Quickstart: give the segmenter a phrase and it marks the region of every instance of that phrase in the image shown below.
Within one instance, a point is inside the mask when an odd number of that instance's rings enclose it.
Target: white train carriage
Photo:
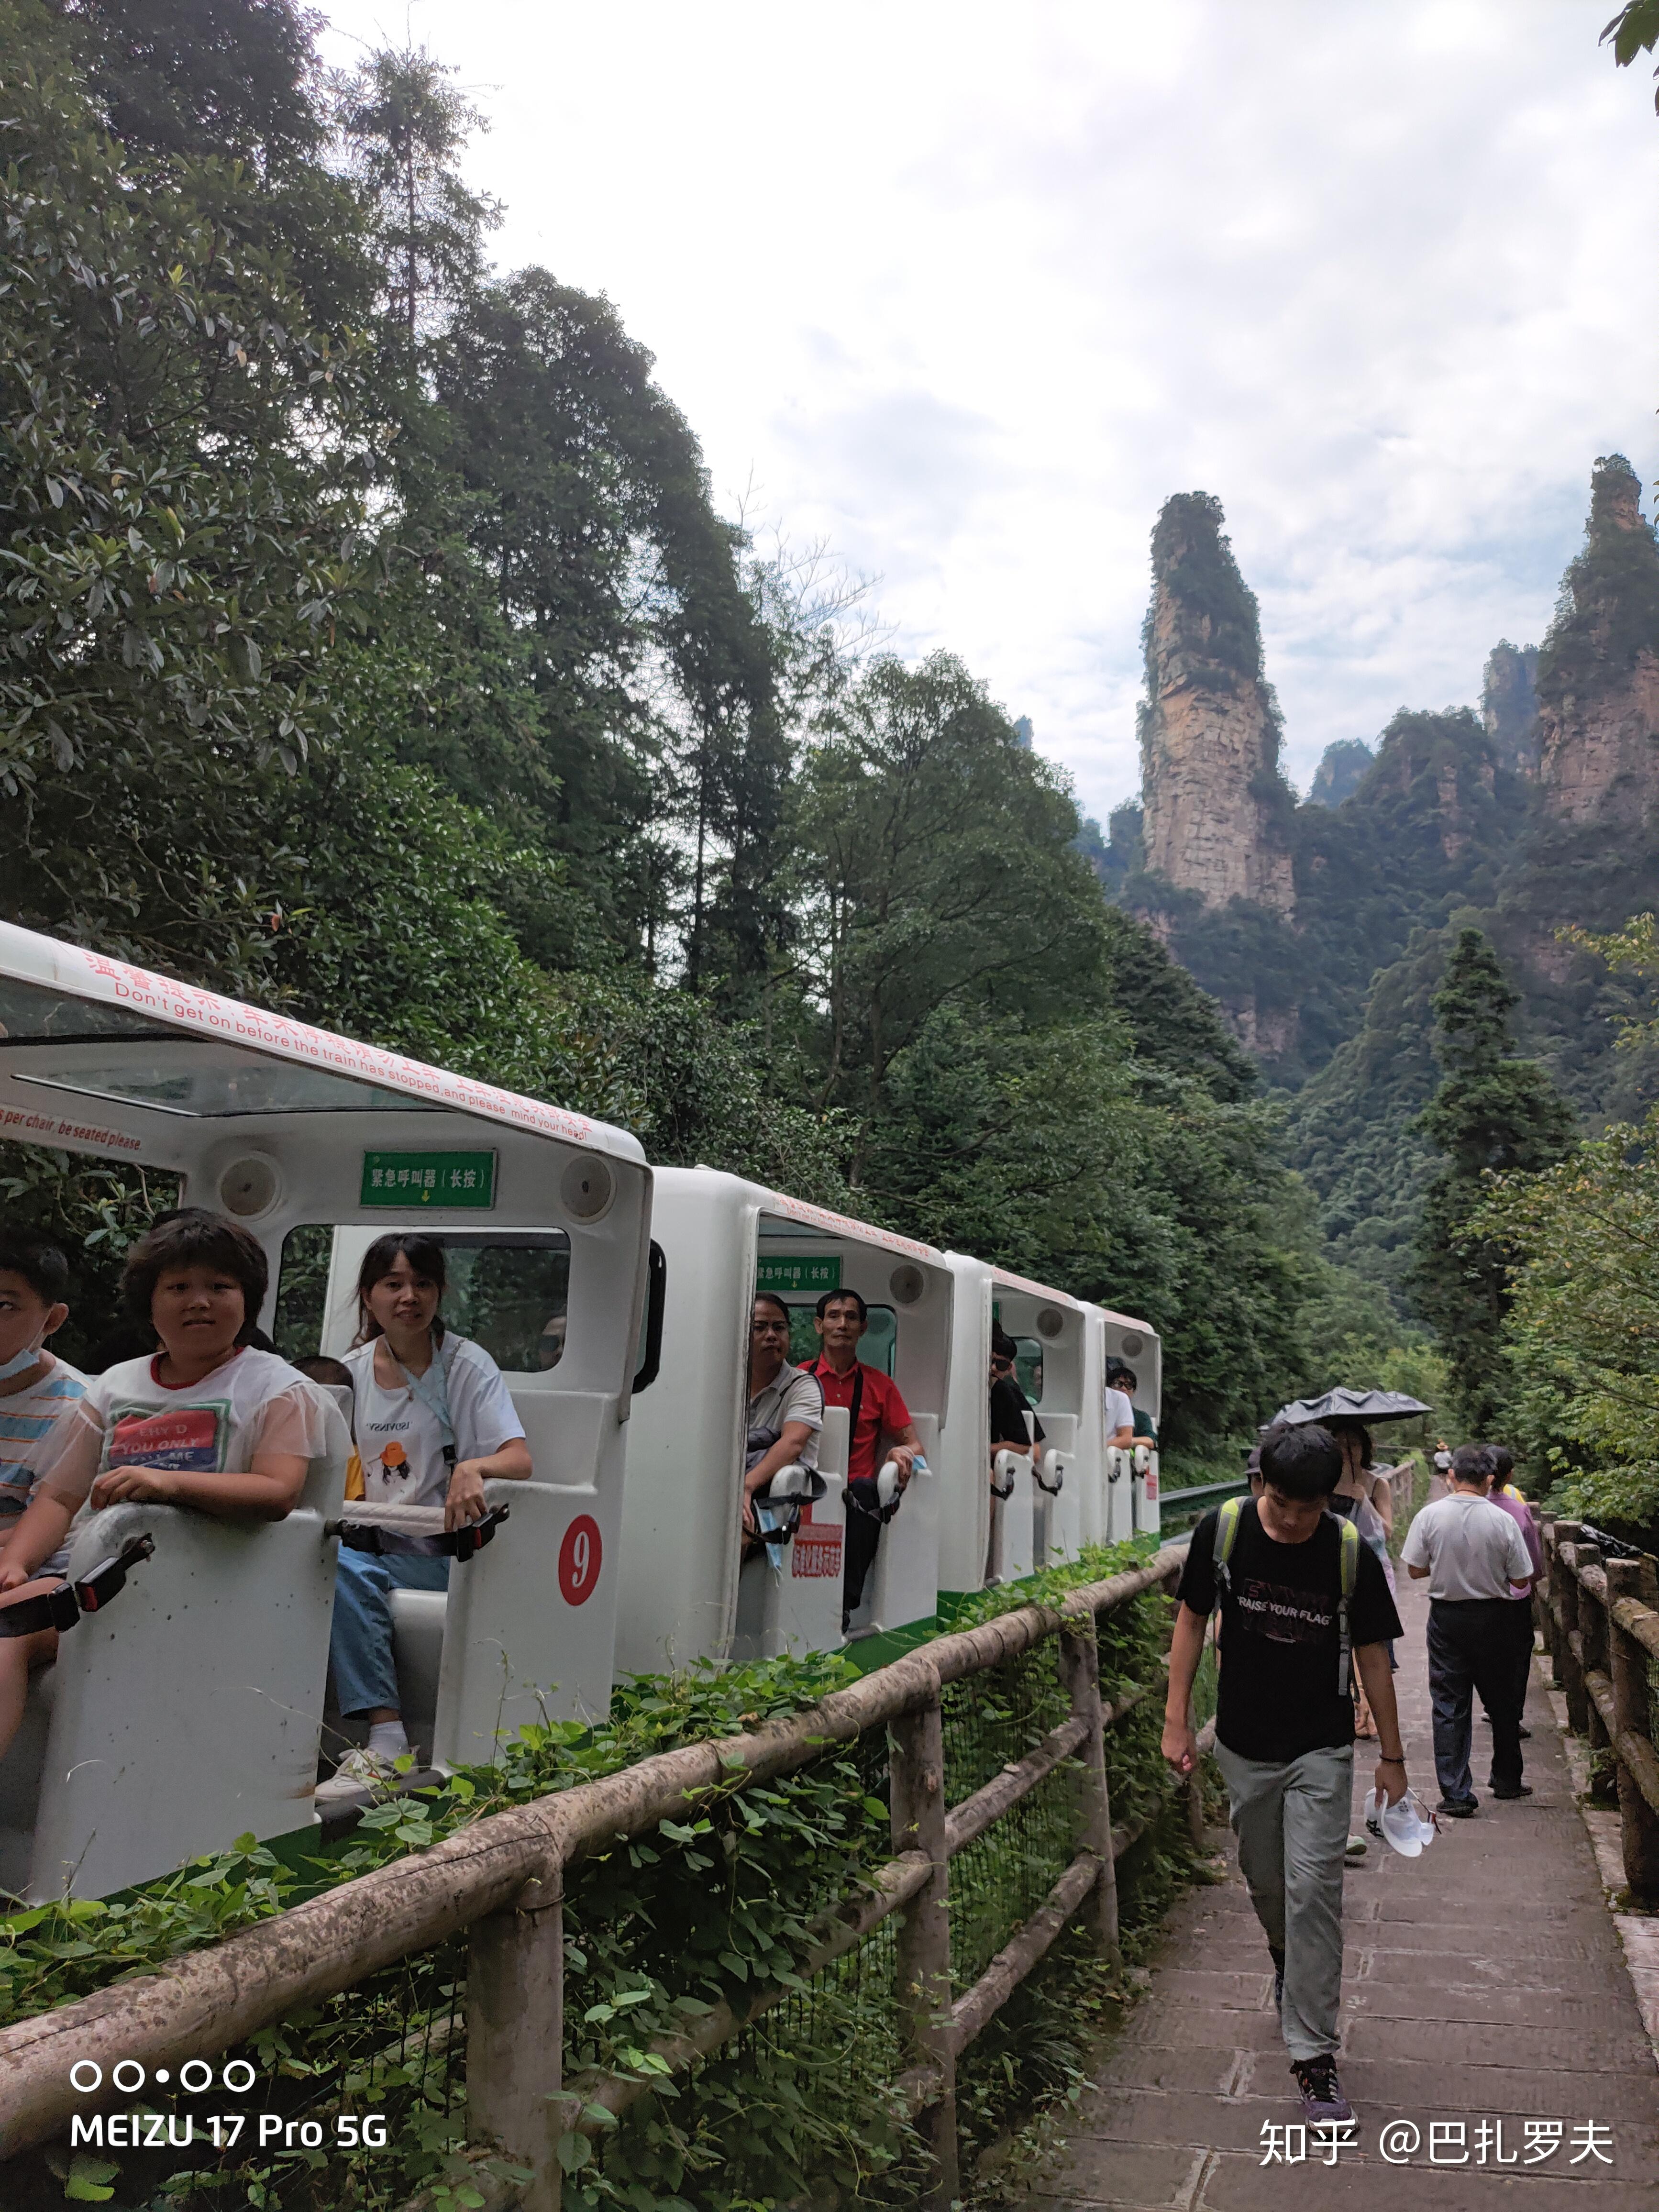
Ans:
[[[1089,1327],[1089,1310],[1073,1298],[969,1255],[951,1253],[948,1260],[957,1286],[952,1351],[952,1399],[940,1456],[944,1510],[939,1576],[943,1607],[991,1583],[1018,1582],[1041,1566],[1073,1559],[1090,1534],[1102,1472],[1101,1391],[1092,1382],[1098,1358],[1098,1333]],[[1000,1324],[1020,1348],[1017,1373],[1045,1431],[1042,1445],[1031,1456],[990,1451],[988,1401],[993,1331]]]
[[[453,1573],[428,1695],[440,1763],[489,1760],[498,1736],[542,1714],[602,1714],[611,1685],[627,1418],[647,1296],[651,1176],[639,1146],[627,1133],[0,924],[0,1134],[179,1175],[185,1201],[225,1212],[260,1240],[274,1286],[262,1323],[294,1357],[319,1346],[293,1340],[309,1297],[331,1346],[342,1327],[337,1295],[324,1322],[321,1280],[337,1226],[372,1234],[410,1218],[466,1246],[486,1245],[492,1220],[528,1224],[561,1259],[563,1326],[557,1359],[509,1376],[534,1460],[532,1480],[489,1485],[488,1501],[509,1506],[507,1528]],[[313,1825],[337,1538],[348,1439],[339,1422],[294,1512],[278,1525],[239,1528],[166,1505],[120,1504],[77,1524],[69,1568],[72,1579],[142,1535],[155,1547],[112,1604],[64,1632],[57,1662],[34,1677],[25,1725],[0,1767],[0,1885],[31,1897],[107,1894],[248,1832],[272,1838]]]
[[[1158,1456],[1156,1448],[1142,1446],[1127,1449],[1109,1448],[1103,1453],[1104,1475],[1099,1540],[1116,1542],[1137,1534],[1158,1534],[1161,1526]],[[1158,1422],[1162,1413],[1162,1348],[1160,1337],[1146,1322],[1096,1306],[1090,1309],[1098,1342],[1101,1373],[1114,1362],[1128,1366],[1137,1377],[1136,1404]]]
[[[629,1428],[617,1651],[618,1672],[649,1672],[705,1656],[724,1660],[841,1646],[848,1413],[829,1411],[818,1458],[826,1494],[805,1504],[791,1540],[743,1557],[740,1522],[747,1419],[747,1365],[752,1299],[758,1288],[780,1293],[794,1316],[791,1358],[799,1363],[817,1351],[811,1311],[824,1291],[848,1288],[864,1297],[871,1316],[860,1358],[893,1376],[911,1413],[925,1458],[883,1532],[850,1638],[859,1657],[874,1662],[929,1632],[936,1620],[940,1540],[938,1463],[951,1358],[952,1279],[943,1255],[927,1246],[702,1167],[656,1171],[652,1232],[665,1257],[666,1293],[659,1380],[635,1406]],[[982,1365],[970,1375],[969,1395],[983,1411]]]

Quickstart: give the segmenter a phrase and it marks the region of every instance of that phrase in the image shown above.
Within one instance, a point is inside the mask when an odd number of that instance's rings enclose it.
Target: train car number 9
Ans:
[[[584,1603],[596,1587],[602,1565],[603,1549],[599,1526],[591,1515],[581,1515],[574,1519],[567,1528],[561,1547],[558,1562],[558,1579],[562,1596],[573,1607]]]

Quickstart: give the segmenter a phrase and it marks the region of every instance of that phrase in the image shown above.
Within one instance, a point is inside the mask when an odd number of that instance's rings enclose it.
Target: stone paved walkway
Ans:
[[[1372,1841],[1367,1861],[1347,1874],[1343,2080],[1358,2117],[1358,2152],[1341,2152],[1338,2166],[1261,2164],[1263,2123],[1296,2123],[1299,2113],[1273,2007],[1270,1963],[1231,1851],[1225,1883],[1190,1893],[1173,1911],[1149,1990],[1099,2069],[1053,2171],[1029,2202],[1030,2212],[1118,2206],[1142,2212],[1466,2212],[1486,2205],[1508,2212],[1659,2212],[1659,2075],[1541,1676],[1536,1668],[1528,1705],[1529,1801],[1494,1804],[1475,1765],[1481,1814],[1448,1828],[1414,1863]],[[1413,1779],[1430,1803],[1435,1801],[1425,1649],[1425,1587],[1402,1577],[1400,1698]],[[1463,2124],[1468,2164],[1430,2165],[1431,2124]],[[1420,2146],[1397,2166],[1380,2155],[1379,2135],[1388,2122],[1412,2122]],[[1527,2120],[1561,2121],[1561,2147],[1545,2161],[1527,2160]],[[1589,2121],[1612,2131],[1611,2166],[1575,2153]],[[1476,1758],[1486,1759],[1491,1735],[1476,1714]],[[1370,1790],[1369,1762],[1357,1768],[1357,1794]],[[1441,2138],[1443,2159],[1456,2156],[1455,2139]]]

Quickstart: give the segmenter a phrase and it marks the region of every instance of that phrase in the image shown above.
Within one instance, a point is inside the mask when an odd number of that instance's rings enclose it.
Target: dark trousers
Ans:
[[[849,1480],[846,1485],[845,1535],[843,1595],[843,1629],[862,1601],[867,1575],[876,1559],[883,1526],[875,1478],[863,1477]]]
[[[1511,1636],[1511,1664],[1513,1668],[1516,1723],[1519,1727],[1529,1681],[1534,1647],[1533,1605],[1530,1594],[1525,1600],[1507,1600],[1508,1624]]]
[[[1492,1787],[1511,1788],[1522,1780],[1522,1761],[1519,1732],[1526,1680],[1517,1664],[1516,1615],[1523,1610],[1507,1598],[1476,1601],[1434,1600],[1431,1604],[1427,1642],[1437,1778],[1443,1800],[1467,1803],[1474,1795],[1470,1770],[1473,1694],[1477,1691],[1492,1723]]]
[[[1515,1667],[1518,1696],[1523,1709],[1534,1649],[1534,1637],[1532,1601],[1529,1595],[1526,1600],[1508,1600],[1509,1626],[1513,1634],[1512,1663]]]

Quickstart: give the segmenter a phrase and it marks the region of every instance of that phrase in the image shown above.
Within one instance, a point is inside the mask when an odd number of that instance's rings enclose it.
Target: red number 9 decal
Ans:
[[[562,1543],[558,1560],[558,1580],[562,1595],[571,1607],[581,1605],[592,1593],[599,1576],[604,1554],[599,1528],[592,1516],[580,1515],[568,1525]]]

